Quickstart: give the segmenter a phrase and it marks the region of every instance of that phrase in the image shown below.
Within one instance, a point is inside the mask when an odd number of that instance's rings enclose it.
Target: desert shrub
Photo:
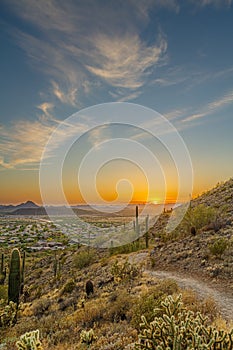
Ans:
[[[220,349],[231,350],[233,345],[233,328],[230,333],[223,331],[219,331],[207,324],[207,318],[203,317],[200,313],[195,314],[182,306],[181,295],[176,299],[174,299],[169,295],[163,303],[162,301],[159,309],[162,316],[156,317],[149,323],[143,315],[142,318],[141,331],[139,335],[139,342],[135,345],[135,349],[139,350],[152,349],[164,350],[169,349],[179,350],[194,349],[210,349],[208,350]]]
[[[216,302],[210,297],[206,298],[208,299],[200,300],[198,296],[194,291],[189,289],[186,289],[182,291],[182,300],[186,308],[194,312],[194,313],[201,312],[203,316],[208,316],[208,317],[211,321],[214,320],[217,315],[217,309]]]
[[[138,240],[140,241],[130,243],[123,245],[115,247],[109,248],[109,254],[112,255],[123,254],[127,254],[138,251],[146,248],[145,247],[144,241]]]
[[[212,255],[219,257],[223,254],[226,249],[228,245],[228,243],[226,239],[224,238],[220,238],[214,241],[210,246],[209,244],[209,249]]]
[[[61,291],[61,295],[65,294],[68,293],[66,294],[72,293],[76,286],[75,281],[73,279],[69,279],[65,284],[62,289]]]
[[[133,349],[132,345],[130,346],[129,344],[133,344],[137,339],[137,331],[133,328],[129,326],[126,322],[121,322],[117,323],[107,323],[102,326],[99,335],[96,331],[97,339],[92,343],[91,348],[93,350],[116,350],[129,349],[127,350]]]
[[[28,330],[34,328],[39,328],[43,341],[43,343],[47,345],[45,349],[54,349],[54,345],[61,344],[63,349],[70,349],[70,347],[63,347],[63,344],[69,339],[71,339],[74,334],[74,330],[76,326],[75,322],[73,318],[72,314],[65,314],[58,312],[55,313],[51,312],[47,315],[45,315],[38,319],[31,319],[28,325]],[[17,326],[18,329],[18,323]]]
[[[130,313],[132,306],[134,300],[132,296],[124,290],[119,290],[121,291],[114,292],[111,296],[110,294],[109,300],[104,317],[107,321],[113,322],[117,322],[130,319],[131,318]]]
[[[178,292],[179,290],[179,288],[176,282],[172,279],[167,279],[159,281],[158,286],[157,284],[154,288],[157,293],[161,292],[166,295],[171,295]]]
[[[135,328],[139,329],[141,322],[141,315],[144,315],[149,323],[154,319],[155,315],[158,315],[158,311],[157,309],[160,304],[162,300],[164,300],[166,296],[178,292],[178,287],[175,281],[171,280],[164,280],[159,283],[156,287],[151,288],[148,292],[144,293],[140,298],[134,305],[132,311],[132,318],[131,323]]]
[[[182,230],[186,233],[189,233],[193,226],[196,230],[201,228],[211,223],[216,221],[217,215],[216,209],[212,207],[206,206],[202,204],[199,205],[193,208],[189,208],[184,217],[179,227]]]
[[[34,303],[32,309],[34,316],[38,317],[39,318],[43,316],[48,313],[49,308],[51,304],[51,301],[45,297],[40,299]]]
[[[49,349],[51,349],[55,346],[54,345],[62,344],[69,339],[69,338],[71,334],[71,330],[67,328],[63,328],[57,327],[59,328],[54,329],[54,331],[49,333],[47,337],[47,341],[49,346]],[[63,349],[65,349],[64,346]]]
[[[141,271],[140,270],[136,265],[130,264],[128,260],[126,260],[123,262],[114,261],[116,262],[112,265],[111,272],[117,280],[129,280],[133,279],[139,275]]]
[[[3,285],[0,285],[0,300],[2,299],[6,301],[7,301],[8,297],[7,286]]]
[[[72,306],[74,310],[76,309],[77,305],[77,298],[72,297],[70,298],[65,298],[63,301],[62,297],[60,301],[59,299],[59,309],[60,311],[64,311],[68,308]]]
[[[85,302],[85,307],[81,309],[76,311],[74,319],[77,325],[78,324],[80,327],[85,328],[91,328],[95,325],[93,324],[98,324],[102,319],[103,321],[105,314],[106,316],[106,305],[107,304],[102,301],[97,302],[93,300],[86,303]]]
[[[79,269],[81,269],[88,266],[93,263],[94,259],[94,252],[92,251],[81,251],[74,256],[73,261],[75,267]]]

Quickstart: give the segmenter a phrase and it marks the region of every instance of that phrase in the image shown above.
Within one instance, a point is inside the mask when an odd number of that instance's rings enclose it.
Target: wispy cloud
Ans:
[[[74,106],[78,103],[76,103],[77,99],[77,93],[78,89],[73,87],[74,88],[70,88],[69,91],[63,91],[59,84],[54,81],[52,81],[52,92],[58,99],[60,101],[65,104],[69,104],[73,106]]]
[[[30,119],[21,120],[6,124],[0,124],[0,170],[17,168],[19,170],[38,170],[41,162],[42,158],[49,162],[50,157],[58,156],[61,149],[73,144],[80,136],[98,124],[89,116],[84,113],[72,116],[64,121],[59,120],[54,117],[53,112],[54,105],[48,102],[44,102],[36,107],[41,111],[34,120]],[[94,146],[100,142],[105,126],[90,131],[90,143]]]
[[[183,108],[179,109],[174,109],[168,112],[163,113],[163,116],[169,120],[174,121],[174,119],[176,119],[184,116],[187,112],[187,108]]]
[[[138,91],[132,91],[134,92],[130,93],[129,94],[124,91],[117,92],[117,94],[115,94],[115,100],[116,98],[118,102],[122,102],[135,100],[139,95],[140,97],[141,91],[137,90]],[[111,95],[114,97],[114,94]]]
[[[54,125],[48,124],[43,123],[38,120],[36,121],[29,121],[25,120],[23,121],[19,121],[13,124],[3,127],[0,132],[1,136],[0,146],[2,154],[0,157],[1,161],[1,166],[4,168],[13,168],[24,164],[39,163],[42,153],[48,139],[54,128]]]
[[[231,91],[222,96],[209,103],[205,106],[196,111],[195,113],[185,117],[185,118],[182,119],[182,122],[186,122],[185,123],[197,120],[198,119],[200,119],[217,112],[220,109],[232,103],[233,103],[233,91]]]
[[[45,102],[37,106],[38,109],[42,111],[45,116],[50,117],[51,115],[51,111],[53,110],[54,106],[55,105],[49,102]]]
[[[75,106],[85,94],[89,94],[96,81],[109,86],[116,95],[119,88],[128,89],[124,95],[136,94],[134,90],[139,90],[148,82],[148,78],[160,64],[167,49],[166,37],[159,30],[155,33],[154,40],[146,41],[141,35],[150,19],[149,11],[152,7],[158,10],[162,7],[176,12],[180,9],[176,0],[120,1],[117,7],[110,1],[105,3],[91,0],[86,2],[79,2],[75,3],[71,1],[63,2],[52,0],[47,1],[25,0],[20,1],[10,0],[11,8],[20,18],[34,26],[35,31],[25,32],[18,28],[11,32],[16,38],[18,43],[26,52],[31,62],[37,69],[41,69],[48,77],[51,82],[51,91],[56,99],[63,103]],[[90,7],[93,13],[90,17]],[[117,97],[122,100],[122,95]]]
[[[106,141],[111,139],[111,129],[108,124],[104,124],[99,126],[98,126],[95,128],[94,128],[88,132],[88,140],[89,142],[95,150],[99,150],[102,146],[101,144]]]
[[[192,0],[192,2],[202,7],[209,6],[209,5],[213,5],[217,7],[220,7],[225,6],[230,7],[232,3],[232,0]]]
[[[209,109],[207,110],[214,111],[216,109],[218,109],[233,102],[233,91],[231,91],[229,92],[223,96],[208,104],[207,108]]]
[[[87,65],[86,67],[90,72],[104,80],[111,85],[115,87],[120,87],[132,89],[136,89],[143,86],[149,73],[149,69],[157,64],[167,49],[167,44],[164,38],[160,37],[157,44],[146,46],[144,42],[141,41],[138,35],[127,35],[123,37],[110,37],[102,34],[96,37],[93,42],[95,46],[96,56],[95,54],[96,59],[93,65]]]

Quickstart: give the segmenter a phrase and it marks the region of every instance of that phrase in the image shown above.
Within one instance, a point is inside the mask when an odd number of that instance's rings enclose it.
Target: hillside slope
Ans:
[[[178,234],[167,238],[164,233],[164,227],[169,218],[169,214],[163,215],[150,232],[155,236],[155,242],[154,247],[151,253],[151,259],[155,268],[178,271],[192,275],[196,275],[218,284],[229,290],[233,290],[233,178],[219,185],[195,199],[191,201],[191,209],[187,216],[192,219],[192,212],[197,208],[205,207],[213,209],[216,217],[210,222],[197,230],[196,236],[188,232],[179,236]],[[222,254],[214,254],[210,247],[220,245],[222,241],[227,246]]]

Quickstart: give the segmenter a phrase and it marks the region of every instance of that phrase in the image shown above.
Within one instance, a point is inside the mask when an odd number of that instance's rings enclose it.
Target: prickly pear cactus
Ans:
[[[157,317],[149,324],[144,316],[142,316],[142,331],[139,337],[139,342],[135,345],[135,349],[140,350],[144,349],[161,350],[165,350],[169,349],[176,350],[221,350],[219,349],[229,350],[233,350],[233,329],[229,334],[224,331],[219,331],[212,327],[207,325],[207,319],[203,317],[199,312],[197,315],[183,307],[180,295],[175,301],[171,296],[167,297],[165,301],[161,303],[161,309],[163,312],[163,317]]]
[[[22,335],[21,334],[20,340],[16,342],[16,347],[17,345],[18,350],[43,350],[42,345],[39,338],[39,330],[33,330],[35,331],[28,332]]]

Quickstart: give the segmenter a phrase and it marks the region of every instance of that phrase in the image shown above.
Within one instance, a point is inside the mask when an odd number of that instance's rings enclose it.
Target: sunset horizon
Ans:
[[[121,2],[121,6],[115,6],[113,0],[107,3],[97,2],[68,1],[66,6],[52,0],[46,5],[44,1],[5,1],[1,2],[1,47],[2,57],[0,145],[0,204],[15,204],[31,200],[40,204],[52,203],[59,204],[90,202],[106,204],[151,202],[168,203],[179,201],[187,201],[214,187],[217,183],[228,180],[233,175],[232,151],[233,147],[232,134],[233,122],[232,115],[233,95],[232,76],[233,72],[231,38],[233,8],[231,1],[210,0],[188,1]],[[58,191],[59,170],[62,174],[60,184],[62,188]],[[65,158],[55,163],[60,155]]]

